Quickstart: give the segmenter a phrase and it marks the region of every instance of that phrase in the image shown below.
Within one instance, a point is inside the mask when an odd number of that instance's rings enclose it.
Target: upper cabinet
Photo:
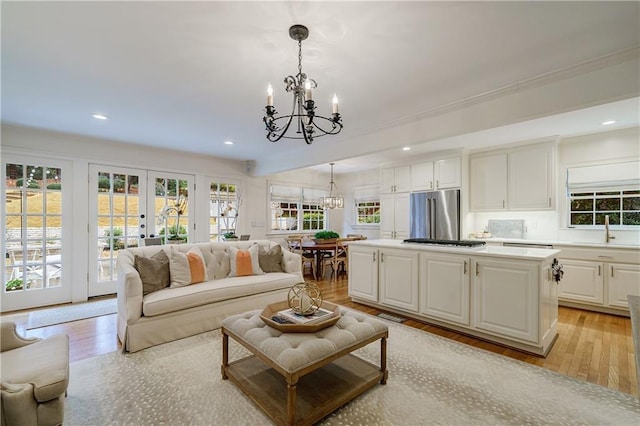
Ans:
[[[409,192],[411,187],[410,183],[411,181],[411,177],[410,166],[406,165],[407,166],[401,166],[381,169],[380,182],[381,193]]]
[[[421,163],[411,165],[411,191],[425,191],[450,188],[456,188],[461,186],[461,161],[460,157],[454,157],[440,160]]]
[[[470,211],[532,210],[553,210],[553,143],[546,143],[514,148],[497,152],[477,154],[470,157],[470,168],[469,172],[470,186]]]

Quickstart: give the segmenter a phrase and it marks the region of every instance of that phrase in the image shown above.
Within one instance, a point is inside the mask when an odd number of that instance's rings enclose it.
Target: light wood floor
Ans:
[[[545,368],[577,379],[584,380],[637,396],[638,394],[630,318],[560,307],[559,312],[559,338],[546,358],[531,355],[410,319],[402,324],[412,327],[463,343]],[[70,357],[72,362],[121,349],[116,332],[116,314],[24,331],[26,321],[17,321],[19,331],[30,337],[43,337],[60,333],[67,333],[70,338]],[[337,280],[325,279],[317,282],[322,291],[324,299],[374,315],[382,311],[367,306],[352,302],[348,296],[346,276],[340,275]],[[310,277],[306,277],[309,281],[313,281]]]

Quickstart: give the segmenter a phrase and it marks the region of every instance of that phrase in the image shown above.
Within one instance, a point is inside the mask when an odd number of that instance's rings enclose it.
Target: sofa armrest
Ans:
[[[17,334],[16,323],[8,321],[1,324],[0,335],[0,352],[3,352],[21,347],[34,343],[42,339],[37,338],[25,338]]]
[[[143,285],[138,271],[131,265],[118,259],[118,274],[117,289],[118,315],[125,319],[129,323],[135,322],[142,316],[143,294]]]
[[[300,255],[289,251],[283,248],[282,253],[282,265],[285,272],[290,273],[298,273],[302,278],[302,259]]]

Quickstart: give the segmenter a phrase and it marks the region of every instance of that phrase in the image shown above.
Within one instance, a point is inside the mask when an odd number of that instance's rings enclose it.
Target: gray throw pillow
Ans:
[[[268,251],[265,250],[264,247],[260,246],[258,258],[260,267],[265,273],[274,272],[284,272],[282,265],[282,253],[280,245],[275,245]]]
[[[134,266],[139,273],[143,284],[143,296],[170,286],[170,277],[169,258],[162,249],[158,253],[148,258],[136,255],[134,259]]]

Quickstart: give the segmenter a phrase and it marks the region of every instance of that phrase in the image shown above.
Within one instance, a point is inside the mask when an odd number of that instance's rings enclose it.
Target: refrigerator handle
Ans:
[[[437,224],[436,215],[436,200],[434,199],[429,199],[429,203],[430,225],[430,238],[437,238],[436,233],[436,222]]]

